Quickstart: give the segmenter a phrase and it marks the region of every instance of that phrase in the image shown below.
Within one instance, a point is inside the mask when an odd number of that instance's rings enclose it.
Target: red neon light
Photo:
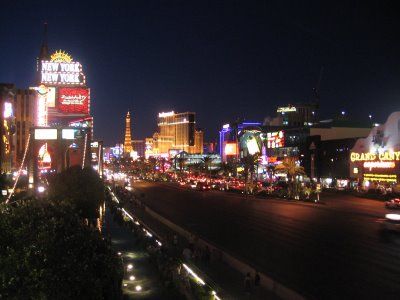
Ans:
[[[60,112],[65,113],[82,114],[89,115],[90,99],[90,94],[89,89],[85,88],[59,88],[57,102],[57,107]]]

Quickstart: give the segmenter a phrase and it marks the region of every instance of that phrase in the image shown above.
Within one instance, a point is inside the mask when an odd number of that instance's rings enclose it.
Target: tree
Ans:
[[[204,156],[201,160],[206,172],[206,174],[207,172],[210,178],[211,176],[211,166],[214,159],[211,155],[207,155],[205,156]]]
[[[222,163],[221,164],[221,169],[224,175],[227,176],[231,176],[236,174],[237,170],[237,165],[234,161],[230,160],[226,161],[228,162]]]
[[[260,154],[256,153],[253,155],[249,154],[241,159],[241,163],[243,164],[245,177],[246,190],[246,194],[248,191],[252,192],[253,190],[253,181],[255,170],[255,166],[259,165],[258,164],[259,155]]]
[[[65,202],[69,203],[75,207],[78,213],[82,218],[86,218],[94,224],[94,219],[99,218],[99,208],[104,204],[104,185],[97,172],[96,172],[90,167],[82,169],[80,166],[74,166],[64,171],[49,178],[49,197],[57,202]]]
[[[288,192],[290,197],[298,197],[299,192],[297,190],[297,177],[301,175],[305,175],[305,173],[304,168],[300,166],[297,164],[295,159],[291,157],[292,158],[286,158],[282,163],[275,166],[275,172],[280,172],[286,174],[288,178],[289,182],[289,188]]]
[[[121,295],[121,287],[123,272],[121,261],[111,247],[111,243],[103,240],[100,232],[83,224],[72,205],[64,202],[58,203],[44,199],[32,199],[0,207],[0,279],[0,295],[6,299],[119,299]]]
[[[176,161],[178,164],[180,172],[183,172],[183,170],[187,161],[187,158],[183,156],[178,156],[177,158],[176,156]]]

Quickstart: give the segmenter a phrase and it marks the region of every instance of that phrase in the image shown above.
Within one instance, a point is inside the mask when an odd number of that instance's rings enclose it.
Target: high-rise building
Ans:
[[[200,129],[196,129],[195,132],[195,142],[194,146],[192,146],[191,145],[189,154],[190,153],[202,154],[204,150],[203,145],[204,136],[204,132]]]
[[[132,140],[132,145],[133,151],[137,151],[136,152],[139,157],[144,157],[145,155],[145,141],[143,140]]]
[[[14,111],[13,102],[15,90],[14,84],[0,84],[0,146],[0,173],[9,172],[12,170],[12,160],[14,149],[12,138],[15,130],[14,121]]]
[[[31,89],[17,89],[14,98],[15,117],[16,133],[14,136],[14,141],[15,149],[14,153],[13,162],[14,166],[17,167],[21,164],[25,150],[26,145],[30,130],[31,127],[34,126],[35,119],[36,103],[35,101],[36,97],[36,92]]]
[[[279,126],[292,126],[290,127],[297,126],[310,126],[314,124],[317,120],[317,114],[318,104],[314,103],[301,103],[303,104],[290,105],[282,107],[277,107],[277,117],[268,125]]]
[[[124,146],[124,153],[130,155],[133,149],[132,147],[131,128],[131,122],[130,113],[128,110],[126,117],[125,131]]]
[[[203,131],[196,131],[196,114],[193,112],[176,113],[173,111],[170,112],[165,112],[159,113],[158,118],[158,126],[159,130],[157,138],[166,141],[172,141],[172,149],[184,151],[191,154],[196,153],[203,153]]]

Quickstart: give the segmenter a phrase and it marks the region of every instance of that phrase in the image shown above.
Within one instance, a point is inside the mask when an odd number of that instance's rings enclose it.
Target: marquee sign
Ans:
[[[64,52],[60,50],[51,55],[51,61],[45,61],[45,60],[41,62],[41,83],[48,85],[85,85],[85,77],[82,71],[82,65],[78,62],[73,62],[71,56]]]
[[[384,151],[386,152],[378,153],[371,153],[373,152],[362,153],[352,152],[350,155],[350,159],[352,162],[363,161],[373,161],[377,160],[382,161],[400,161],[400,151],[395,152],[391,151]]]
[[[69,113],[82,114],[89,115],[90,99],[90,94],[89,89],[85,88],[59,88],[58,95],[57,107],[60,112],[65,113]]]

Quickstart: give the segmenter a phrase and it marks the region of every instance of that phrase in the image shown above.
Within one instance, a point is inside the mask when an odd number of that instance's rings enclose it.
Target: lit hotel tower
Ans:
[[[126,117],[126,126],[125,133],[124,148],[124,152],[128,154],[130,154],[132,150],[132,146],[131,131],[131,122],[130,113],[128,110]]]

